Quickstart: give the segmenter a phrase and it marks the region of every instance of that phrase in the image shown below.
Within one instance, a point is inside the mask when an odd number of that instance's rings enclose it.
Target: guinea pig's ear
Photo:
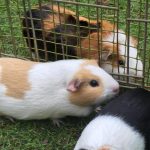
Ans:
[[[75,79],[71,80],[67,86],[67,90],[71,92],[76,92],[80,87],[83,81],[82,81],[78,79]]]

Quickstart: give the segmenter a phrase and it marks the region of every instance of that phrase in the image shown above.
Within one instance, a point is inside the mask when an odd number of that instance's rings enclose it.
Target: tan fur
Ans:
[[[77,79],[81,81],[81,85],[77,91],[75,92],[70,93],[70,94],[69,98],[72,103],[76,105],[83,106],[87,106],[93,104],[96,100],[96,98],[100,96],[103,91],[103,87],[102,87],[100,79],[95,75],[94,75],[88,70],[84,68],[85,65],[89,63],[90,64],[92,64],[88,62],[90,61],[86,61],[86,63],[82,64],[80,69],[76,74],[74,77],[74,79]],[[96,80],[98,81],[100,86],[94,87],[94,88],[89,85],[89,82],[92,80]],[[99,65],[97,63],[93,61],[94,66],[95,65]]]
[[[107,34],[105,33],[110,34],[110,32],[112,32],[116,29],[116,25],[112,23],[108,22],[110,21],[102,20],[101,23],[103,34],[105,34]],[[103,36],[104,36],[105,35],[103,35]]]
[[[97,150],[111,150],[110,146],[104,145],[106,146],[103,146]]]
[[[87,65],[91,65],[98,66],[98,63],[96,59],[88,59],[86,60],[85,58],[85,61],[82,65],[81,63],[81,67],[83,67]]]
[[[112,149],[105,147],[107,148],[104,147],[97,150],[110,150]]]
[[[109,56],[113,55],[111,59],[112,59],[111,61],[113,62],[112,65],[116,65],[116,61],[118,60],[118,56],[120,60],[120,58],[119,54],[116,53],[118,53],[117,50],[117,44],[113,43],[105,42],[99,42],[99,47],[98,45],[98,41],[95,39],[98,39],[98,35],[97,33],[93,33],[89,35],[90,36],[81,41],[81,50],[79,46],[76,50],[77,50],[77,55],[83,58],[97,59],[98,60],[102,53],[107,53],[108,57],[108,61],[110,59]],[[101,34],[99,34],[99,39],[101,38]]]
[[[87,37],[82,39],[81,42],[81,49],[80,46],[76,49],[77,51],[77,55],[84,58],[89,58],[98,59],[98,41],[95,39],[97,39],[97,35],[96,34],[98,33],[95,33],[91,34]],[[95,38],[94,36],[95,34]]]
[[[26,91],[30,89],[30,85],[28,81],[28,72],[33,66],[37,62],[26,61],[18,59],[12,58],[0,58],[0,65],[2,69],[1,68],[0,83],[3,84],[5,87],[6,85],[7,90],[5,94],[8,96],[13,97],[19,99],[23,97]]]
[[[89,19],[82,16],[79,16],[79,21],[84,21],[91,24],[96,25],[97,24],[97,20],[89,20]],[[77,20],[77,17],[76,18]]]

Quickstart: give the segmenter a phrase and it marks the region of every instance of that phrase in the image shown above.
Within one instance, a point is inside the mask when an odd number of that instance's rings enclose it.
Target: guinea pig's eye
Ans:
[[[94,80],[91,80],[89,84],[90,84],[90,86],[94,87],[99,86],[99,85],[98,81]]]
[[[125,62],[123,60],[119,60],[118,63],[118,64],[123,66],[124,64],[125,66]]]

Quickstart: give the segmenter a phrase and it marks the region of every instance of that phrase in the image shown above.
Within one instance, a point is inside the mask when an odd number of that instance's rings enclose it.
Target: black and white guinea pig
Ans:
[[[112,97],[118,93],[119,89],[119,85],[117,81],[113,79],[110,75],[100,68],[95,60],[64,60],[53,62],[44,63],[40,63],[18,59],[12,58],[0,58],[0,115],[9,116],[18,119],[22,119],[26,120],[31,119],[44,119],[48,118],[55,119],[61,118],[67,116],[86,116],[91,112],[94,105]]]
[[[148,124],[150,121],[150,92],[144,89],[139,88],[137,89],[129,90],[129,91],[123,94],[117,98],[113,100],[104,107],[100,113],[100,115],[90,122],[83,131],[76,145],[74,150],[149,150],[147,140],[148,135],[147,135],[149,131]]]

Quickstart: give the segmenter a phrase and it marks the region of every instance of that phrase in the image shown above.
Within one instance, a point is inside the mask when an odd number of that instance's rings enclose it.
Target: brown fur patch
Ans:
[[[115,43],[103,42],[99,42],[99,47],[98,44],[98,35],[97,33],[93,33],[91,34],[86,38],[81,41],[81,48],[79,47],[75,50],[77,50],[77,55],[83,58],[97,59],[98,60],[100,56],[101,59],[101,53],[103,58],[103,53],[107,53],[108,57],[109,60],[109,56],[113,54],[113,60],[114,64],[113,62],[114,65],[118,59],[117,52],[118,54],[117,49],[117,44]],[[99,39],[101,38],[101,34],[99,34]]]
[[[33,66],[33,65],[37,64],[36,62],[26,61],[20,59],[10,58],[0,58],[1,75],[0,82],[0,83],[5,85],[7,89],[6,94],[8,96],[13,97],[19,99],[21,99],[24,95],[25,91],[29,90],[30,89],[30,85],[28,81],[28,72]]]
[[[98,47],[97,35],[96,34],[98,33],[93,33],[91,34],[87,37],[82,39],[81,42],[81,49],[79,45],[76,50],[77,50],[77,56],[79,56],[85,58],[89,58],[98,59],[98,50],[99,52]]]
[[[86,18],[82,16],[79,16],[79,21],[82,21],[89,22],[89,19]]]
[[[83,106],[87,106],[93,104],[96,100],[101,95],[103,91],[103,87],[100,80],[97,76],[92,74],[89,70],[88,70],[83,67],[87,64],[85,63],[93,65],[93,63],[94,63],[95,66],[96,64],[96,62],[95,62],[89,63],[87,60],[82,66],[81,64],[81,69],[78,71],[74,77],[74,79],[77,79],[81,81],[81,85],[77,91],[75,92],[71,92],[69,98],[71,102],[72,103],[76,105]],[[89,83],[92,80],[94,80],[98,81],[98,82],[100,86],[95,87],[91,87],[89,84]]]
[[[110,21],[103,20],[101,21],[102,31],[102,36],[105,37],[107,36],[116,30],[116,25],[109,22]]]

